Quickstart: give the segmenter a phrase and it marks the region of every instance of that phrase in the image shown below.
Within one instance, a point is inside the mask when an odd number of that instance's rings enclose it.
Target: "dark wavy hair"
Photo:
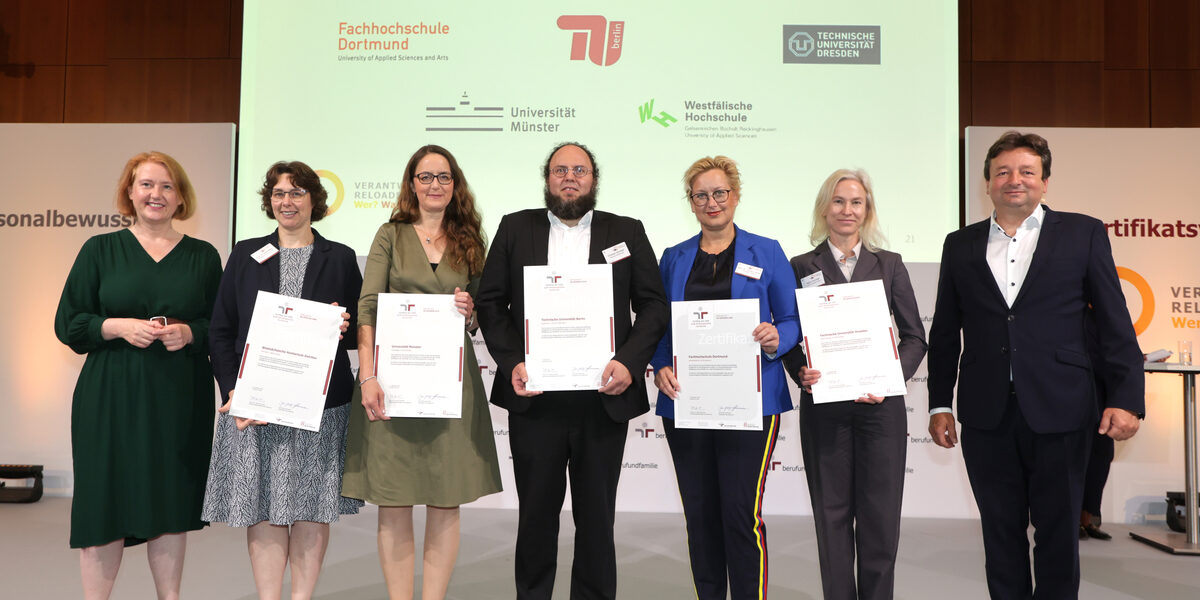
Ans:
[[[1028,149],[1040,157],[1043,169],[1042,180],[1044,181],[1050,177],[1052,156],[1046,139],[1036,133],[1023,133],[1013,130],[1005,133],[990,147],[985,158],[983,170],[985,181],[990,181],[990,162],[1001,153],[1021,148]]]
[[[307,190],[312,203],[311,222],[320,221],[328,212],[327,200],[328,193],[320,182],[320,178],[312,168],[300,161],[279,161],[272,165],[266,173],[263,185],[259,192],[262,199],[262,209],[268,218],[275,219],[271,205],[271,198],[273,190],[282,175],[289,175],[294,186]]]
[[[390,217],[389,222],[413,224],[420,219],[419,203],[413,185],[418,163],[427,155],[436,154],[445,158],[449,164],[454,187],[451,199],[445,210],[442,226],[447,242],[443,260],[457,267],[465,267],[470,277],[482,272],[485,257],[486,245],[482,230],[482,219],[476,207],[474,198],[464,174],[453,155],[443,147],[435,145],[427,145],[418,149],[409,160],[404,172],[403,181],[396,206]]]

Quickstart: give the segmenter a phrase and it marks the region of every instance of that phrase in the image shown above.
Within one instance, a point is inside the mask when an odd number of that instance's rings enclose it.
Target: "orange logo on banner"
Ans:
[[[316,170],[315,173],[321,178],[329,180],[334,184],[335,190],[335,196],[333,202],[328,203],[328,209],[325,216],[330,216],[340,208],[344,198],[344,187],[342,182],[338,176],[332,172],[327,170]]]
[[[1141,297],[1142,307],[1141,313],[1134,321],[1135,334],[1140,335],[1147,329],[1154,315],[1155,305],[1153,291],[1145,278],[1132,269],[1117,266],[1116,270],[1119,278],[1126,281],[1135,287]]]

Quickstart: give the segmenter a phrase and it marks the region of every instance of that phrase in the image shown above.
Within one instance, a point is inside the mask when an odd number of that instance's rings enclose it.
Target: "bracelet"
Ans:
[[[471,330],[475,322],[475,315],[473,311],[465,325],[465,330]]]
[[[358,383],[360,387],[366,383],[377,378],[375,375],[372,375],[358,382]]]

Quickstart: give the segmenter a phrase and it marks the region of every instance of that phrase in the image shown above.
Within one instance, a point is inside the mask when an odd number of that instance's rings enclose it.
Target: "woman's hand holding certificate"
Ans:
[[[252,315],[230,412],[233,416],[314,431],[319,429],[343,320],[343,308],[336,306],[267,292],[259,290]]]

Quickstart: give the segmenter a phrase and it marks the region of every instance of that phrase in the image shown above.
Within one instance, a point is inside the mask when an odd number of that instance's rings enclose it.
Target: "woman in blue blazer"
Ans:
[[[815,404],[809,388],[820,379],[820,372],[810,368],[799,346],[784,358],[788,372],[803,389],[799,408],[802,452],[813,509],[824,595],[829,600],[893,598],[895,562],[898,545],[907,443],[907,420],[904,396],[881,397],[870,395],[851,401]],[[898,332],[898,350],[904,379],[912,378],[928,348],[911,281],[900,255],[880,249],[883,242],[869,177],[864,171],[842,169],[830,174],[819,191],[814,208],[810,240],[815,249],[790,260],[797,279],[804,287],[881,279]]]
[[[698,599],[748,598],[765,598],[767,582],[767,544],[761,509],[768,467],[778,434],[779,414],[793,409],[780,357],[794,347],[800,335],[795,296],[796,281],[779,242],[738,229],[732,221],[740,199],[740,177],[736,163],[724,155],[699,159],[684,174],[686,193],[702,231],[698,235],[664,251],[659,266],[669,301],[758,299],[761,323],[751,333],[762,349],[762,427],[761,431],[688,429],[675,427],[674,401],[681,389],[672,368],[672,337],[669,329],[651,360],[659,393],[656,413],[662,417],[684,509],[693,578]]]

